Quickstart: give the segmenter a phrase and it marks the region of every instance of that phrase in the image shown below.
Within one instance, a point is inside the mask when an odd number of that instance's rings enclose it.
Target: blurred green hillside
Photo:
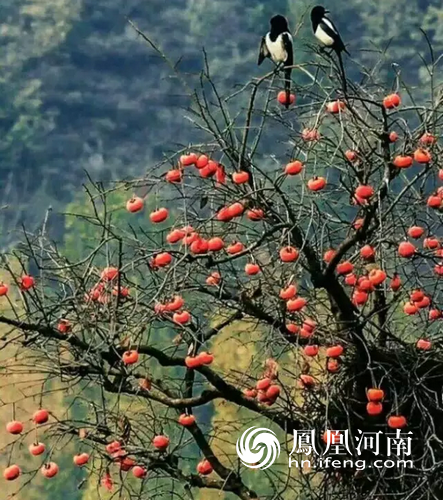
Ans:
[[[140,174],[151,163],[174,149],[177,143],[185,145],[197,138],[196,132],[183,116],[183,110],[189,103],[185,90],[161,59],[134,31],[127,22],[128,17],[158,44],[185,75],[192,87],[203,64],[202,47],[206,49],[212,73],[222,93],[265,71],[256,66],[257,47],[261,35],[267,29],[269,17],[278,12],[288,15],[293,31],[303,22],[297,38],[296,63],[308,57],[306,43],[312,43],[306,1],[277,0],[273,2],[230,0],[149,0],[4,0],[2,4],[0,64],[0,202],[10,206],[1,211],[0,243],[13,244],[18,238],[12,231],[24,222],[31,230],[40,223],[48,206],[59,212],[77,193],[87,171],[96,179],[104,181]],[[365,2],[358,0],[343,2],[331,0],[324,2],[332,12],[354,59],[347,62],[348,71],[356,77],[360,74],[360,65],[369,66],[386,49],[385,67],[387,79],[393,77],[391,62],[395,60],[402,68],[402,78],[415,86],[427,77],[419,52],[429,59],[426,41],[419,28],[426,29],[438,57],[443,45],[443,7],[439,1],[407,0]],[[58,239],[63,232],[63,220],[56,220],[51,228]]]

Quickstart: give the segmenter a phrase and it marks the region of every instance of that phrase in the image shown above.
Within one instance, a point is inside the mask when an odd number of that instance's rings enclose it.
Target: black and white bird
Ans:
[[[277,15],[271,18],[270,22],[271,30],[262,38],[260,46],[258,61],[258,65],[261,65],[265,58],[269,58],[278,66],[283,65],[285,76],[286,106],[289,107],[289,99],[291,84],[291,76],[293,61],[293,41],[292,36],[289,31],[288,22],[283,15]]]
[[[343,80],[343,88],[346,92],[346,80],[341,52],[349,53],[345,46],[337,29],[331,19],[327,18],[328,11],[322,6],[315,6],[311,12],[311,17],[312,27],[315,37],[320,41],[322,45],[335,51],[337,55]]]

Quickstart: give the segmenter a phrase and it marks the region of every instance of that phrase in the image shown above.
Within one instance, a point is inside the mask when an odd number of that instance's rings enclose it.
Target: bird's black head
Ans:
[[[288,31],[289,31],[287,19],[283,16],[281,15],[277,15],[273,17],[272,17],[270,21],[271,29],[274,32],[278,33],[282,33]]]
[[[311,14],[311,20],[314,22],[320,22],[321,20],[328,12],[323,6],[316,6],[312,9]]]

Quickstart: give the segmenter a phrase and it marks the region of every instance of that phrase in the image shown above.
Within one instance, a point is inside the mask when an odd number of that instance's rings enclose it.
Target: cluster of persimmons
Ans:
[[[401,293],[405,300],[403,305],[404,317],[418,315],[425,310],[428,321],[441,321],[443,314],[426,291],[418,287],[411,290],[403,290],[403,281],[399,272],[390,273],[376,264],[378,248],[370,244],[363,244],[356,259],[341,259],[335,267],[336,276],[346,289],[353,306],[362,309],[381,286],[394,296]],[[193,226],[173,223],[165,239],[169,248],[163,247],[150,258],[149,267],[154,272],[174,267],[176,248],[183,249],[192,256],[213,256],[246,257],[247,261],[243,268],[246,279],[261,275],[263,270],[247,244],[237,239],[230,241],[216,233],[210,236],[200,234]],[[326,371],[332,375],[339,372],[347,346],[337,342],[322,346],[314,341],[319,323],[307,313],[310,299],[302,293],[292,278],[281,284],[278,297],[288,314],[286,333],[296,339],[302,339],[300,348],[307,359],[320,358],[324,347]],[[190,152],[181,156],[175,167],[165,172],[161,181],[175,185],[183,183],[190,168],[201,180],[214,179],[215,188],[231,183],[236,186],[249,185],[252,180],[251,170],[241,169],[229,174],[221,163],[211,158],[209,154]],[[437,280],[443,277],[443,246],[438,236],[430,233],[425,227],[415,225],[408,228],[396,250],[396,256],[405,261],[414,259],[419,255],[429,255],[438,260],[432,269]],[[131,298],[131,290],[120,270],[115,264],[102,269],[96,284],[83,296],[85,303],[108,305],[116,296],[123,301]],[[157,319],[167,321],[182,330],[193,323],[193,314],[178,290],[167,300],[157,300],[153,307],[153,313]],[[211,219],[223,224],[240,221],[243,216],[251,223],[265,221],[267,216],[265,207],[251,206],[241,200],[233,200],[213,212]],[[276,370],[268,369],[252,385],[243,389],[244,396],[266,406],[273,406],[281,395]],[[432,148],[437,142],[437,136],[425,131],[412,152],[395,155],[391,160],[393,167],[400,170],[411,168],[412,164],[428,165],[433,161]],[[147,475],[147,468],[131,457],[121,440],[114,440],[106,445],[104,453],[125,472],[130,471],[136,477],[142,479]],[[368,207],[376,200],[378,187],[369,183],[358,183],[350,198],[353,206]],[[385,391],[379,387],[367,387],[365,401],[368,418],[382,414]],[[187,369],[194,370],[211,365],[214,359],[214,353],[203,351],[194,354],[190,351],[184,360]],[[278,258],[282,266],[299,263],[302,258],[302,249],[290,244],[279,247]],[[427,209],[437,210],[443,209],[443,185],[422,200]],[[305,163],[299,159],[293,159],[282,167],[282,175],[295,178],[305,171]],[[163,205],[149,213],[149,222],[155,226],[171,220],[170,210]],[[329,184],[325,176],[312,176],[305,183],[309,192],[322,194]],[[225,278],[220,270],[209,270],[202,287],[221,288]],[[122,353],[121,361],[129,370],[139,363],[141,354],[134,348],[129,348]],[[408,425],[406,416],[396,412],[387,417],[387,426],[393,429],[402,429]],[[134,214],[145,210],[145,201],[143,197],[135,195],[126,202],[127,211]],[[75,324],[71,318],[59,318],[56,328],[61,335],[72,335]],[[302,390],[309,391],[317,385],[316,379],[308,373],[300,373],[297,383]],[[24,275],[16,281],[23,294],[30,291],[38,284],[32,275]],[[167,451],[170,441],[168,436],[160,434],[153,436],[152,447],[162,453]],[[394,93],[385,97],[381,104],[387,112],[401,105],[400,94]],[[345,101],[337,100],[326,104],[326,112],[335,115],[345,113],[347,107]],[[301,133],[302,140],[310,143],[321,140],[320,132],[315,128],[305,128]],[[178,424],[184,427],[196,426],[196,417],[186,411],[178,417]],[[41,472],[47,478],[54,477],[58,471],[58,465],[51,461],[43,465]],[[20,466],[12,464],[4,470],[4,479],[13,480],[20,476]],[[344,154],[346,161],[352,164],[362,161],[358,149],[348,149]],[[8,423],[7,431],[14,435],[22,435],[24,428],[23,423],[14,420]],[[415,342],[417,351],[430,351],[433,346],[431,339],[422,337]],[[50,413],[42,409],[33,414],[34,425],[46,424]],[[90,454],[83,452],[73,457],[74,465],[81,467],[90,462]],[[207,458],[197,464],[197,472],[202,475],[210,474],[213,469]],[[28,449],[33,456],[42,455],[46,451],[45,443],[35,442]],[[325,265],[329,265],[337,254],[336,249],[328,248],[321,257]],[[111,491],[113,484],[110,473],[106,471],[101,480],[103,486]],[[352,229],[358,232],[364,225],[364,217],[353,220]],[[0,283],[0,296],[8,296],[9,288],[7,283]],[[400,138],[394,130],[387,136],[393,145]],[[356,269],[372,263],[372,268],[360,276]],[[151,391],[150,380],[141,380],[141,389]],[[286,94],[282,91],[277,98],[279,103],[286,104]],[[438,179],[443,182],[443,169],[438,169]],[[296,101],[295,95],[291,94],[290,105]]]

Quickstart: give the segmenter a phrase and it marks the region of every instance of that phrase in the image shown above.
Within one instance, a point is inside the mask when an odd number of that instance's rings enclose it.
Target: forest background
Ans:
[[[48,208],[52,207],[47,226],[52,236],[69,251],[81,253],[85,241],[82,224],[75,225],[63,214],[81,212],[86,203],[82,185],[87,182],[86,171],[94,179],[106,183],[143,174],[149,166],[181,147],[199,139],[185,114],[189,100],[183,87],[164,62],[137,34],[128,22],[128,18],[155,41],[191,82],[196,80],[204,62],[203,47],[206,52],[213,80],[222,94],[227,94],[265,70],[256,66],[258,44],[272,14],[281,13],[288,17],[292,29],[299,29],[295,54],[297,64],[307,57],[308,45],[313,43],[307,12],[311,4],[305,1],[209,0],[7,0],[1,0],[0,38],[0,247],[3,251],[12,249],[21,238],[23,227],[34,232],[44,223]],[[412,88],[419,88],[428,77],[420,55],[428,52],[427,40],[421,30],[425,31],[438,58],[443,49],[443,6],[439,0],[349,0],[345,5],[338,0],[330,0],[325,5],[331,11],[352,56],[347,61],[348,75],[358,80],[360,65],[370,67],[383,56],[383,68],[387,82],[393,83],[396,68],[401,66],[401,78]],[[52,498],[63,497],[67,500],[86,500],[94,497],[94,486],[77,489],[83,474],[69,467],[63,479],[45,486],[37,480],[21,499],[34,500],[49,492]],[[223,408],[215,405],[206,419],[224,419]],[[55,392],[53,404],[68,407],[69,398]],[[13,388],[10,395],[3,390],[1,399],[10,400]],[[0,410],[2,423],[10,418]]]

